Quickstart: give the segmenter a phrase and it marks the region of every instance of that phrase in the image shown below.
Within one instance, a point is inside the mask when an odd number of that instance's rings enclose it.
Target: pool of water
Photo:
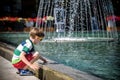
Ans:
[[[46,57],[50,59],[54,60],[58,62],[74,68],[79,70],[84,71],[96,76],[103,78],[105,80],[119,80],[120,72],[120,41],[112,42],[108,41],[104,42],[95,41],[93,42],[42,42],[38,45],[34,46],[36,47],[36,50],[40,51],[41,54]],[[0,36],[0,40],[3,40],[14,44],[18,44],[23,40],[27,38],[28,34],[24,33],[20,34],[22,33],[5,33],[1,35]]]
[[[40,43],[40,47],[36,46],[36,49],[40,51],[41,53],[42,54],[47,57],[60,63],[64,64],[68,66],[70,66],[79,70],[87,72],[94,75],[102,78],[106,80],[118,80],[120,75],[120,66],[119,68],[120,60],[120,47],[119,42],[83,42],[85,43],[79,42],[64,42],[60,43]]]

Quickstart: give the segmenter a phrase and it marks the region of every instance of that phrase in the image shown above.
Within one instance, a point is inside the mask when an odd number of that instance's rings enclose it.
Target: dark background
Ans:
[[[2,0],[0,3],[0,17],[4,16],[19,17],[36,17],[39,3],[40,0]],[[114,12],[116,16],[119,16],[120,14],[120,10],[119,5],[120,7],[120,1],[118,0],[112,0],[113,4]]]
[[[114,12],[116,16],[120,16],[120,0],[112,0],[113,4],[113,6]]]
[[[2,0],[0,3],[0,17],[4,16],[17,17],[36,17],[38,7],[39,3],[39,0]]]

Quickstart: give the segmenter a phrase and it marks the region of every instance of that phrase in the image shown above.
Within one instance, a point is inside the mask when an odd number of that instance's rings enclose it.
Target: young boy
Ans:
[[[29,36],[30,36],[29,39],[27,39],[20,44],[18,46],[14,51],[14,53],[12,59],[12,63],[14,67],[18,69],[19,72],[18,73],[22,76],[34,75],[33,74],[33,72],[28,70],[28,66],[29,67],[34,70],[36,70],[40,68],[32,63],[34,63],[34,62],[40,58],[44,63],[47,63],[46,59],[44,59],[41,55],[40,57],[39,52],[35,52],[34,47],[33,43],[34,44],[38,44],[40,40],[41,41],[44,37],[44,33],[39,31],[39,29],[38,28],[34,28],[30,31]]]

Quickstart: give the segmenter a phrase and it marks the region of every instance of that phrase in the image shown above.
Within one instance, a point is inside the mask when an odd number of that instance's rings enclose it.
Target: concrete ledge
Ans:
[[[11,61],[13,53],[14,47],[11,46],[6,44],[7,43],[4,43],[0,42],[0,55],[5,58],[9,60],[10,61]]]
[[[17,70],[14,68],[13,67],[11,63],[11,62],[0,56],[0,80],[41,80],[34,76],[19,76],[17,73],[16,75]]]
[[[102,79],[95,76],[89,74],[85,72],[80,71],[64,65],[62,64],[60,64],[54,61],[48,59],[48,64],[43,65],[42,62],[43,61],[38,60],[38,62],[37,60],[35,64],[39,65],[41,67],[40,70],[35,72],[36,73],[36,77],[37,77],[41,80],[102,80]],[[9,60],[11,60],[13,52],[13,51],[15,48],[15,47],[5,43],[0,42],[0,55]]]

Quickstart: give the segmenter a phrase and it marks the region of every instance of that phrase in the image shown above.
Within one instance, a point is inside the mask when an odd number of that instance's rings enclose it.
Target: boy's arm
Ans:
[[[20,55],[20,59],[27,65],[29,66],[32,65],[26,58],[26,56],[25,58],[26,53],[22,51]]]
[[[39,54],[39,58],[45,63],[47,63],[47,60],[40,55]]]
[[[32,64],[27,60],[25,56],[26,54],[23,50],[20,55],[20,58],[26,65],[35,70],[39,68],[33,64]]]

